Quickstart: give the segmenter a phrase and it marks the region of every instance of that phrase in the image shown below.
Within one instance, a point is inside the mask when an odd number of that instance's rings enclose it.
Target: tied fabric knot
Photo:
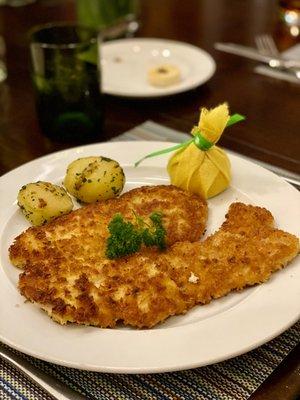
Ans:
[[[205,151],[209,150],[214,144],[206,139],[201,133],[198,127],[194,127],[191,133],[193,134],[194,138],[194,143],[200,150]]]
[[[192,142],[200,150],[206,151],[212,148],[219,139],[225,128],[242,121],[245,120],[245,116],[238,114],[228,115],[228,105],[225,103],[212,110],[202,109],[198,126],[195,126],[190,133],[194,136],[189,140],[171,147],[153,152],[145,156],[133,164],[136,168],[142,161],[149,158],[158,156],[172,152],[187,149]]]

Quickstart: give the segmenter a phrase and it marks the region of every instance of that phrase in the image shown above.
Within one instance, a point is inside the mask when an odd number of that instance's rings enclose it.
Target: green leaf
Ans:
[[[143,161],[148,158],[154,157],[160,155],[161,155],[177,150],[181,148],[187,147],[188,145],[194,141],[194,138],[187,141],[177,145],[162,150],[156,151],[147,155],[138,161],[133,165],[136,167]]]
[[[234,124],[242,121],[246,119],[246,117],[242,115],[235,113],[237,114],[233,114],[228,121],[226,125],[226,127],[228,127]]]

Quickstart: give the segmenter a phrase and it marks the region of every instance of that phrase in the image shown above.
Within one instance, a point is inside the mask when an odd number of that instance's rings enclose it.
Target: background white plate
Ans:
[[[268,283],[236,293],[232,293],[207,305],[195,307],[185,315],[170,318],[164,323],[151,330],[136,330],[123,328],[105,329],[72,325],[62,326],[55,323],[36,306],[24,302],[16,287],[19,271],[8,262],[8,248],[14,237],[29,226],[16,205],[17,192],[22,185],[32,181],[45,180],[60,184],[68,164],[79,156],[102,155],[118,160],[124,168],[127,180],[126,190],[145,184],[169,184],[165,167],[166,156],[147,160],[138,168],[133,168],[133,162],[150,152],[162,148],[162,142],[119,142],[90,145],[55,153],[31,162],[0,177],[0,236],[1,240],[0,263],[0,340],[23,352],[48,361],[76,368],[108,372],[134,373],[161,372],[191,368],[217,362],[241,354],[258,346],[278,335],[298,320],[300,312],[300,257],[285,269],[274,274]],[[300,193],[274,174],[254,164],[231,155],[233,178],[231,187],[223,193],[209,201],[208,235],[219,227],[230,204],[236,200],[266,207],[272,212],[279,227],[300,237]],[[167,147],[173,143],[163,143]]]
[[[156,97],[165,96],[186,91],[196,87],[202,84],[211,78],[215,71],[215,63],[211,56],[203,50],[192,45],[180,42],[168,40],[141,38],[143,39],[124,39],[107,42],[101,45],[101,61],[103,81],[103,92],[111,95],[131,97]],[[176,65],[180,70],[182,74],[182,78],[179,83],[165,88],[157,88],[150,85],[147,81],[147,73],[148,69],[163,63],[168,63]]]

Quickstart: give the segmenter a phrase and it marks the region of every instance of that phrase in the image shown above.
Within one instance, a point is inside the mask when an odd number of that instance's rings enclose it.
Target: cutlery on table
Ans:
[[[255,36],[255,42],[258,49],[261,54],[275,57],[282,58],[280,53],[274,40],[272,36],[268,34],[263,34]]]
[[[282,57],[280,53],[272,36],[268,34],[264,34],[260,35],[255,36],[255,42],[258,49],[261,54],[266,56],[270,56],[276,58],[277,58],[282,61],[286,61]],[[297,68],[290,67],[289,70],[292,73],[299,79],[300,79],[300,69],[296,67]]]
[[[254,60],[262,62],[274,69],[287,71],[294,74],[300,80],[300,61],[294,60],[287,60],[277,56],[266,55],[261,53],[260,51],[254,48],[232,43],[221,43],[217,42],[214,46],[217,50],[223,51],[228,53],[237,55]]]

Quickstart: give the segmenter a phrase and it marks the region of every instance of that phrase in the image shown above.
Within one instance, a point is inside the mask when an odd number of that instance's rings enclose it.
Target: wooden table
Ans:
[[[213,44],[218,41],[238,42],[247,45],[254,45],[254,35],[267,32],[274,35],[280,48],[284,49],[296,43],[296,39],[289,35],[285,28],[279,23],[277,3],[271,0],[183,0],[143,0],[141,14],[142,25],[138,35],[179,40],[199,46],[208,51],[214,57],[217,64],[216,74],[208,83],[190,92],[167,98],[151,100],[135,100],[123,99],[106,96],[106,112],[105,125],[102,139],[106,140],[150,119],[176,129],[188,132],[198,119],[198,110],[201,105],[212,106],[224,101],[228,101],[232,111],[247,115],[247,122],[239,125],[225,133],[220,144],[235,151],[296,173],[300,173],[300,145],[299,132],[300,110],[300,85],[289,83],[255,74],[253,70],[255,64],[250,61],[214,50]],[[43,136],[39,129],[35,112],[33,93],[29,76],[29,54],[26,34],[31,26],[44,22],[62,20],[75,20],[74,0],[41,0],[34,4],[18,8],[0,7],[0,34],[4,36],[7,46],[8,79],[5,84],[0,86],[0,175],[28,161],[45,154],[71,146],[53,142]],[[252,399],[294,399],[300,395],[300,350],[299,345],[252,397]]]

